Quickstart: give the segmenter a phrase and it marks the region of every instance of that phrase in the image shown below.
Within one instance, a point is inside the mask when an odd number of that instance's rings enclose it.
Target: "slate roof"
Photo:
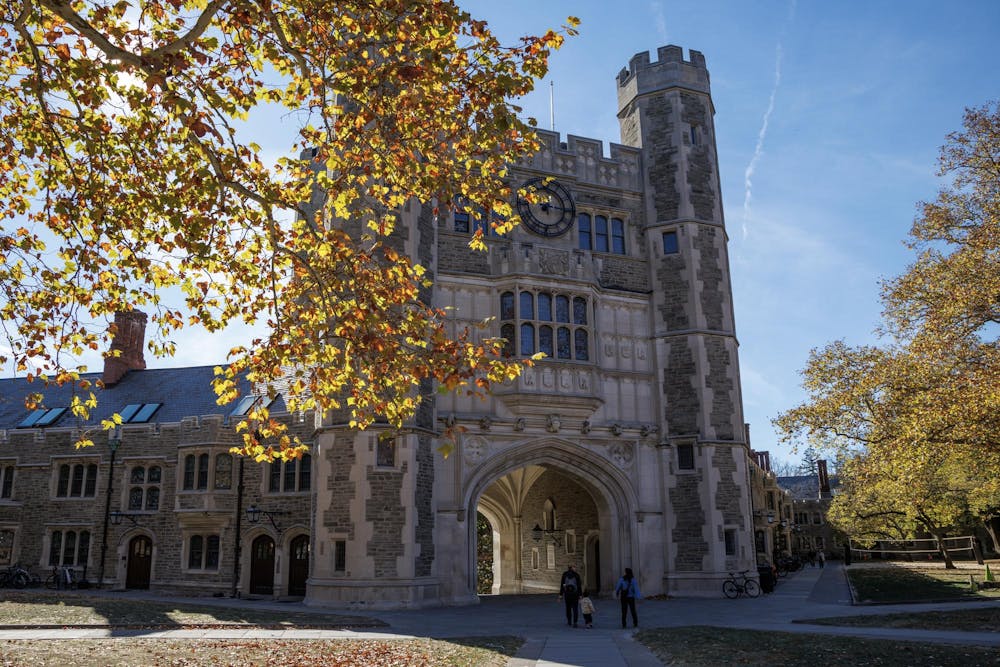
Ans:
[[[783,476],[777,477],[777,482],[778,486],[791,492],[793,500],[814,500],[819,498],[819,479],[817,474],[808,474],[810,475],[788,476]],[[839,485],[839,481],[836,476],[830,476],[829,480],[831,489],[834,493]]]
[[[148,423],[175,423],[186,417],[220,414],[227,415],[235,408],[236,402],[223,406],[218,405],[211,384],[214,374],[214,366],[199,367],[131,370],[115,385],[104,389],[95,389],[99,407],[91,411],[90,420],[81,426],[95,426],[129,404],[142,403],[162,403]],[[31,393],[43,393],[45,408],[69,407],[73,390],[69,385],[44,387],[39,381],[30,383],[24,378],[0,378],[0,429],[14,429],[30,412],[24,407],[24,400]],[[67,412],[48,428],[76,426],[75,418]],[[101,378],[101,373],[89,373],[82,376],[94,382]],[[280,398],[270,409],[275,412],[285,410]],[[249,383],[243,382],[240,395],[248,395],[250,391]]]

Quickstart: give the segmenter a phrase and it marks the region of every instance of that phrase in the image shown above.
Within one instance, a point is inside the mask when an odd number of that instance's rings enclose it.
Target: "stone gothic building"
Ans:
[[[469,236],[485,221],[463,214],[434,217],[429,206],[413,205],[403,212],[404,248],[433,275],[432,303],[454,312],[455,326],[494,317],[493,335],[507,337],[512,355],[548,355],[516,381],[497,388],[486,402],[457,395],[435,395],[403,435],[352,431],[336,413],[314,421],[287,416],[312,452],[300,462],[262,465],[232,459],[233,427],[253,395],[221,412],[208,385],[211,368],[146,370],[141,351],[144,315],[123,315],[124,353],[101,397],[101,411],[129,412],[117,449],[101,442],[91,450],[71,449],[75,426],[59,409],[70,397],[49,394],[46,411],[29,414],[22,408],[27,382],[0,380],[0,559],[44,568],[67,564],[110,586],[303,597],[309,605],[385,608],[476,602],[477,515],[485,516],[492,529],[494,593],[553,592],[566,565],[575,563],[588,587],[608,594],[625,566],[635,569],[645,594],[716,595],[727,572],[755,568],[754,530],[731,287],[708,71],[702,54],[671,46],[636,55],[615,79],[622,141],[606,150],[599,140],[540,132],[544,148],[531,160],[511,169],[516,184],[538,191],[540,202],[518,201],[524,223],[508,236],[488,238],[485,254],[468,249]],[[446,423],[465,427],[453,455],[442,459],[435,436]]]

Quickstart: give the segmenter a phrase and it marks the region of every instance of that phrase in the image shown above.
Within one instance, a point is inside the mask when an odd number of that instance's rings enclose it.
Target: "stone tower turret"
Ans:
[[[642,149],[646,229],[655,299],[653,331],[662,374],[663,432],[671,438],[694,436],[700,441],[744,442],[744,435],[726,235],[723,216],[713,120],[714,111],[704,57],[694,50],[686,62],[679,46],[668,46],[658,49],[659,61],[651,62],[647,53],[636,54],[618,76],[619,118],[623,143]]]
[[[664,46],[657,51],[658,61],[651,62],[647,52],[635,55],[617,77],[618,103],[622,143],[641,149],[646,243],[652,290],[650,316],[660,411],[661,442],[669,468],[679,473],[676,486],[668,491],[670,503],[676,510],[674,525],[668,528],[668,568],[678,572],[753,566],[754,543],[745,491],[747,458],[726,234],[723,215],[709,78],[703,54],[692,50],[686,61],[680,46]]]

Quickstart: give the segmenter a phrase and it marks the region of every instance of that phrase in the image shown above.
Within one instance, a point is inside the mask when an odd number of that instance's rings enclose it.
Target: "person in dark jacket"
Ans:
[[[560,585],[559,597],[564,601],[567,621],[567,623],[573,627],[577,627],[579,614],[579,600],[582,589],[582,581],[573,564],[570,564],[567,569],[562,575]]]
[[[615,593],[619,600],[621,605],[621,618],[622,628],[626,628],[627,612],[630,611],[634,628],[638,626],[638,622],[635,601],[641,597],[637,580],[634,576],[631,568],[625,568],[624,573],[615,586]]]

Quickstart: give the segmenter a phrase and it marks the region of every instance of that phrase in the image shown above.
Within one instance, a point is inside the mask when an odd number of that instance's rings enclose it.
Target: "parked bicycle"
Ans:
[[[735,599],[743,595],[755,598],[760,595],[760,587],[755,580],[747,576],[748,570],[740,571],[738,576],[734,573],[729,573],[729,578],[723,583],[723,591],[725,596],[731,599]]]
[[[802,568],[802,560],[797,556],[782,556],[776,560],[775,565],[777,569],[777,573],[779,577],[784,577],[791,572],[794,572]]]
[[[36,586],[40,584],[40,578],[25,567],[18,563],[14,563],[5,570],[0,571],[0,587],[12,587],[18,589],[23,589],[30,586]]]
[[[63,566],[54,568],[45,583],[46,587],[50,589],[74,589],[78,587],[79,583],[76,576],[75,569]]]

